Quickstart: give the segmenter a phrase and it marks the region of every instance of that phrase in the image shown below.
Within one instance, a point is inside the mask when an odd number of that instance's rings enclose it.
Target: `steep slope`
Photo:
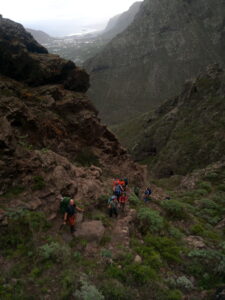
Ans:
[[[197,79],[187,82],[181,95],[165,102],[153,113],[151,113],[146,117],[140,133],[139,140],[133,149],[133,152],[137,160],[145,160],[150,166],[152,171],[159,176],[168,176],[176,174],[184,175],[196,169],[207,167],[210,163],[214,163],[221,160],[224,156],[225,142],[225,138],[224,134],[225,128],[225,71],[216,65],[208,67],[207,72],[200,74]]]
[[[26,31],[28,31],[38,43],[43,44],[47,44],[51,43],[54,39],[54,38],[50,36],[46,33],[40,30],[36,30],[28,28],[26,28]]]
[[[105,30],[104,31],[101,35],[102,38],[107,40],[111,40],[112,39],[117,35],[126,29],[133,21],[140,8],[142,2],[135,2],[127,11],[110,19]]]
[[[75,300],[94,299],[99,300],[124,299],[137,300],[145,299],[154,300],[211,299],[214,295],[216,300],[224,293],[225,267],[224,227],[225,165],[222,161],[183,178],[182,185],[166,192],[151,183],[153,193],[150,203],[144,203],[142,197],[145,170],[131,160],[112,133],[100,123],[95,108],[81,90],[87,90],[89,77],[72,63],[46,53],[45,49],[39,46],[21,26],[11,21],[2,19],[0,25],[4,27],[7,23],[7,31],[0,31],[1,50],[0,61],[4,58],[7,68],[1,65],[0,74],[0,267],[0,299],[54,299],[59,300],[68,299]],[[106,213],[106,205],[108,197],[112,192],[112,176],[128,176],[130,183],[127,190],[129,201],[124,212],[120,212],[118,219],[109,218]],[[62,194],[75,198],[77,204],[85,209],[84,214],[77,214],[77,231],[72,237],[67,228],[61,225],[62,216],[58,212],[59,202]],[[203,96],[216,94],[220,99],[220,92],[224,95],[223,72],[216,67],[209,71],[206,82],[190,90],[191,94],[198,88]],[[141,188],[139,197],[132,193],[132,189],[137,186]],[[32,70],[27,60],[31,65],[34,59],[34,80],[29,80]],[[30,67],[24,76],[25,66]],[[62,67],[69,65],[66,73]],[[168,192],[173,198],[168,201]],[[181,190],[182,186],[190,190]],[[13,79],[15,73],[18,79]],[[48,76],[44,76],[46,69]],[[201,96],[197,100],[201,102]]]
[[[1,19],[0,28],[0,74],[0,156],[1,174],[0,178],[1,194],[0,201],[2,205],[7,203],[7,207],[22,207],[39,208],[49,214],[56,216],[59,203],[56,199],[62,194],[68,194],[84,201],[96,200],[104,191],[104,174],[108,172],[115,175],[130,173],[132,180],[142,181],[141,169],[132,162],[113,134],[104,126],[102,126],[98,118],[96,109],[82,92],[86,91],[89,85],[88,75],[82,70],[76,67],[72,62],[64,60],[57,56],[48,54],[45,48],[39,45],[22,26],[7,19]]]
[[[89,92],[104,121],[108,123],[116,123],[157,106],[165,99],[179,93],[186,78],[190,78],[210,63],[219,63],[224,64],[225,60],[224,52],[225,38],[225,2],[220,0],[174,1],[145,0],[132,24],[122,33],[112,40],[101,53],[86,62],[85,66],[91,76],[91,88]]]

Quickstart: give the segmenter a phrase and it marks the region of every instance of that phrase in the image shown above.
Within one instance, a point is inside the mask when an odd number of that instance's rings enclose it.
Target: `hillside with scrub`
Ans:
[[[148,167],[135,162],[111,131],[98,119],[98,112],[85,94],[89,86],[89,75],[71,62],[51,54],[34,40],[21,25],[1,17],[0,22],[0,208],[0,299],[7,300],[15,299],[94,300],[135,300],[139,299],[160,300],[189,300],[223,299],[225,274],[225,165],[223,157],[223,136],[221,130],[216,137],[208,159],[203,159],[193,168],[183,164],[188,170],[180,173],[180,165],[175,165],[168,177],[149,175],[151,158],[140,147],[136,131],[137,146],[135,151],[145,154],[140,158],[147,161]],[[183,116],[183,106],[190,104],[187,121],[197,116],[191,111],[191,107],[199,118],[203,136],[200,140],[202,148],[208,150],[201,119],[206,125],[207,107],[202,103],[211,104],[211,119],[222,123],[223,70],[213,67],[207,76],[207,80],[189,86],[189,96],[180,96],[171,103],[179,106],[169,115],[171,104],[167,103],[155,113],[158,118],[158,128],[163,128],[158,135],[164,143],[165,129],[173,130],[164,124],[165,117],[172,116],[180,127],[179,116]],[[75,230],[71,235],[66,217],[68,210],[60,212],[60,205],[65,198],[73,199],[77,207]],[[194,152],[176,152],[180,159],[194,161]],[[156,155],[156,161],[152,160],[152,172],[164,165],[163,155],[159,160]],[[198,103],[205,112],[203,120],[200,113],[193,104]],[[127,196],[124,211],[121,204],[121,194]],[[111,200],[114,193],[114,214],[111,218]],[[151,140],[146,140],[145,149],[151,146]],[[146,196],[146,186],[152,191]],[[120,196],[116,192],[122,184]],[[168,152],[173,163],[172,151]],[[212,111],[213,103],[217,109]],[[114,186],[115,179],[120,180]]]

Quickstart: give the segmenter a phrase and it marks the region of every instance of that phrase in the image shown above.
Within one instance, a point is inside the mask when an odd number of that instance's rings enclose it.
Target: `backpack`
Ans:
[[[119,185],[118,184],[115,188],[115,193],[114,191],[115,195],[121,195],[121,186]]]
[[[125,185],[128,185],[128,179],[126,178],[124,179]]]
[[[146,189],[145,194],[145,195],[149,195],[147,196],[151,195],[152,192],[151,189]]]
[[[69,197],[62,197],[61,201],[60,202],[60,213],[64,214],[65,213],[68,206],[71,198]]]

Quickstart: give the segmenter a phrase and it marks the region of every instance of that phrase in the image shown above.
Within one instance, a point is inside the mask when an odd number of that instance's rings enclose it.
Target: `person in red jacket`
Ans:
[[[125,205],[128,200],[128,197],[126,193],[127,192],[123,192],[119,199],[120,206],[123,213],[125,210]]]

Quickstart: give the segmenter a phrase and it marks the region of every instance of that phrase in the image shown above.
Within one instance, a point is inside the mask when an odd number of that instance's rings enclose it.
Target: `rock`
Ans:
[[[225,218],[219,222],[216,226],[216,229],[224,229],[225,227]]]
[[[134,259],[134,262],[137,263],[141,263],[142,262],[142,258],[138,255],[136,255]]]
[[[100,241],[104,234],[105,230],[105,229],[101,221],[87,221],[85,222],[84,222],[78,227],[76,233],[75,231],[75,236],[77,237],[81,237],[87,240],[88,241]]]
[[[51,221],[57,218],[57,213],[53,213],[48,216],[48,221]]]
[[[189,236],[183,239],[188,243],[188,244],[190,247],[195,248],[205,248],[206,246],[204,242],[204,239],[202,237],[198,236]]]
[[[35,199],[35,197],[31,202],[30,201],[28,205],[29,209],[33,210],[37,210],[37,208],[38,208],[42,205],[42,201],[38,198]]]

